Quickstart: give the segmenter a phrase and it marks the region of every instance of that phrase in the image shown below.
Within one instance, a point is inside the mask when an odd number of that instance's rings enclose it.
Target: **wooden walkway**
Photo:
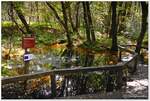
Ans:
[[[104,92],[101,92],[93,94],[84,94],[75,96],[59,97],[55,99],[148,99],[148,65],[142,64],[138,64],[136,73],[135,73],[132,75],[130,75],[130,79],[131,80],[127,81],[127,85],[125,89],[121,89],[121,90],[108,93]],[[133,85],[132,85],[133,83],[137,83]],[[141,88],[138,87],[140,86]]]

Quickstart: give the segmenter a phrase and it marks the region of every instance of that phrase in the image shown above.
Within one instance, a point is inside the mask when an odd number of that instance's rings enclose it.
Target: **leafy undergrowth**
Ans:
[[[110,49],[110,45],[108,44],[110,44],[110,40],[104,40],[106,41],[100,40],[102,41],[97,41],[92,43],[86,42],[84,42],[77,47],[85,48],[85,49],[97,52],[101,51],[108,50]],[[101,43],[104,42],[103,44]]]

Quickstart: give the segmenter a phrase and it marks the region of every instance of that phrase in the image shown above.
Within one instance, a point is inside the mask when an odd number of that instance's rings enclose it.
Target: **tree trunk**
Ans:
[[[125,6],[123,12],[122,10],[120,15],[119,13],[120,17],[120,20],[119,18],[120,22],[118,25],[120,26],[118,26],[119,28],[118,27],[118,32],[124,31],[126,27],[125,24],[125,18],[127,10],[128,5],[126,1],[125,3]]]
[[[38,16],[39,10],[39,5],[38,0],[36,3],[35,1],[36,9],[36,13],[37,11],[36,17],[36,21],[39,22],[39,14]]]
[[[119,24],[122,23],[124,22],[121,22],[121,17],[123,10],[119,8],[122,8],[123,6],[123,2],[118,2],[119,9],[118,12],[116,24],[117,24],[117,31],[118,33],[120,28]]]
[[[75,9],[76,11],[76,20],[75,27],[75,31],[80,39],[80,37],[81,37],[78,30],[80,25],[79,18],[79,12],[80,2],[77,2],[76,5]]]
[[[70,4],[68,8],[69,21],[70,21],[73,32],[75,32],[80,39],[79,30],[78,32],[79,24],[79,6],[80,2],[77,2],[75,6],[75,20],[71,19],[73,18],[71,13],[71,9]],[[76,23],[73,23],[74,22]]]
[[[87,42],[91,43],[90,30],[88,19],[87,12],[86,4],[87,3],[83,2],[83,6],[84,14],[84,19],[85,23],[86,31]]]
[[[32,22],[33,19],[32,19],[32,13],[33,13],[33,5],[32,2],[28,6],[30,8],[29,23],[28,24],[30,25],[30,23]],[[30,6],[30,7],[29,6]]]
[[[92,36],[92,41],[95,42],[96,41],[95,36],[93,25],[91,15],[90,6],[89,2],[86,2],[86,6],[87,10],[88,20],[90,28],[91,38]]]
[[[71,9],[70,5],[72,4],[70,4],[68,8],[68,13],[69,19],[73,32],[75,32],[75,25],[72,18]]]
[[[147,29],[147,24],[148,24],[147,20],[148,12],[148,4],[145,2],[141,2],[142,10],[142,25],[140,34],[138,38],[135,52],[138,52],[136,53],[140,54],[141,46],[142,46],[142,42],[144,38],[145,33]]]
[[[112,45],[111,50],[113,51],[117,51],[118,50],[117,41],[117,30],[116,17],[116,10],[117,2],[113,2],[111,3],[112,9],[112,22],[111,27],[112,41]]]
[[[104,31],[108,34],[109,38],[111,38],[111,34],[110,30],[111,24],[110,26],[111,22],[111,19],[110,21],[111,15],[111,4],[110,4],[108,12],[108,14],[105,18],[105,30],[107,31]]]
[[[70,32],[68,26],[68,19],[66,11],[66,6],[65,2],[61,2],[62,9],[64,22],[64,27],[66,31],[68,43],[68,47],[71,47],[72,45],[71,37],[70,36]]]

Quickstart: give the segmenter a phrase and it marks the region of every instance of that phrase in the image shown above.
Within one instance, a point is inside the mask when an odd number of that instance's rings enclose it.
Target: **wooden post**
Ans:
[[[122,50],[120,48],[119,53],[119,60],[118,60],[120,63],[122,56]]]
[[[53,74],[50,75],[51,81],[51,87],[52,97],[56,97],[56,82],[55,75]]]
[[[121,68],[117,70],[117,78],[116,82],[117,84],[117,90],[121,89],[122,85],[122,81],[123,73],[122,68]]]
[[[132,73],[134,73],[137,69],[137,64],[139,56],[140,55],[136,56],[134,60],[134,64]]]
[[[24,64],[24,74],[28,74],[29,72],[29,61],[25,61]],[[28,52],[26,47],[25,52],[26,55]]]
[[[24,61],[24,74],[28,74],[29,72],[29,61]],[[26,89],[27,85],[27,80],[25,80],[24,83],[24,89]],[[26,47],[25,52],[26,55],[28,52]]]

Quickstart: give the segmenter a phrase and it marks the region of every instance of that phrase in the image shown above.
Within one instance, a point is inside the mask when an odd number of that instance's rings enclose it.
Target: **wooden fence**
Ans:
[[[82,67],[78,68],[78,67],[63,69],[49,70],[51,71],[37,73],[31,74],[26,74],[18,76],[5,78],[2,78],[2,85],[9,84],[9,83],[13,83],[21,81],[24,81],[32,79],[39,78],[45,76],[50,76],[51,78],[51,90],[54,97],[56,96],[56,86],[55,75],[58,74],[64,74],[62,75],[68,74],[77,73],[81,72],[79,73],[84,73],[96,71],[101,71],[103,72],[113,70],[117,71],[116,75],[117,77],[117,84],[118,88],[121,88],[122,80],[122,74],[123,76],[122,71],[123,69],[129,67],[128,64],[132,62],[134,62],[134,67],[130,67],[133,69],[136,69],[138,54],[132,51],[128,50],[121,46],[119,46],[120,52],[119,51],[120,61],[122,54],[121,56],[122,51],[131,52],[129,53],[134,54],[132,59],[130,61],[122,62],[116,65],[108,65],[97,67]]]

